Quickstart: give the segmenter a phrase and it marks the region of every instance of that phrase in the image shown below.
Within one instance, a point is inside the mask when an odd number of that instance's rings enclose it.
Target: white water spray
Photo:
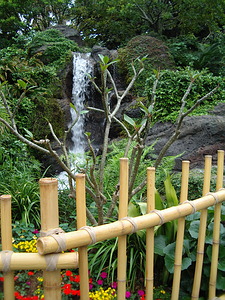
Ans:
[[[87,74],[93,74],[93,66],[90,59],[90,53],[74,53],[73,62],[73,81],[72,98],[72,102],[76,109],[72,108],[70,109],[71,117],[71,122],[69,125],[70,127],[77,118],[77,122],[74,125],[71,130],[71,134],[72,146],[69,152],[74,155],[74,159],[73,164],[71,167],[76,173],[76,164],[79,163],[79,160],[83,161],[85,149],[84,128],[85,114],[80,114],[84,109],[85,102],[87,97],[88,97],[90,81]],[[62,182],[66,180],[67,176],[66,172],[61,172],[58,177],[59,181]]]

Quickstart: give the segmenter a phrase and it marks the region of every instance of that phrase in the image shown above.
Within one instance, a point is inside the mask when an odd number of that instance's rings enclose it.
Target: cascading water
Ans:
[[[84,105],[90,91],[90,81],[87,74],[93,74],[93,65],[90,59],[90,53],[74,53],[73,62],[73,81],[72,98],[72,102],[76,109],[72,108],[70,109],[71,117],[71,122],[69,126],[77,119],[76,123],[74,125],[71,130],[71,134],[72,146],[70,149],[70,153],[74,155],[73,164],[71,167],[75,172],[76,166],[80,159],[82,161],[84,157],[85,148],[84,129],[84,123],[85,119],[84,114],[80,114],[84,109]],[[58,177],[59,181],[63,182],[67,177],[65,172],[61,172]]]
[[[92,74],[93,68],[92,64],[90,62],[90,53],[75,53],[73,61],[73,82],[72,97],[72,101],[77,111],[71,108],[71,122],[72,124],[79,114],[84,108],[85,101],[88,95],[89,91],[90,81],[88,78],[87,74]],[[71,132],[72,134],[72,138],[73,146],[71,152],[75,154],[83,154],[85,149],[84,132],[84,114],[81,114],[73,127]]]

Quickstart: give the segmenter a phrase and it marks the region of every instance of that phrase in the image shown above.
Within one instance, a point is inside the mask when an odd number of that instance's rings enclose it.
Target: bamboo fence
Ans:
[[[179,299],[183,244],[185,224],[185,217],[197,211],[201,212],[195,270],[191,299],[199,299],[204,253],[205,236],[207,223],[207,208],[215,205],[212,258],[209,285],[209,292],[208,299],[216,299],[216,287],[221,213],[221,205],[225,198],[225,189],[223,189],[224,155],[224,151],[218,150],[216,192],[210,194],[210,188],[212,157],[206,155],[202,197],[192,201],[188,201],[189,161],[182,162],[182,175],[180,201],[180,205],[172,207],[159,211],[155,209],[155,168],[147,168],[147,214],[133,218],[127,217],[128,199],[128,158],[120,158],[120,188],[118,221],[94,227],[86,226],[85,174],[76,174],[76,186],[77,230],[65,233],[59,228],[57,180],[52,178],[45,178],[40,180],[41,228],[42,235],[37,242],[38,253],[12,253],[11,207],[11,196],[7,195],[1,196],[1,224],[2,250],[0,258],[0,268],[4,273],[4,299],[9,300],[14,299],[14,270],[28,270],[43,269],[44,279],[44,292],[46,300],[61,299],[60,279],[60,269],[69,268],[74,269],[79,267],[81,300],[89,300],[88,255],[88,245],[96,242],[118,237],[117,300],[125,300],[126,284],[126,257],[127,235],[142,229],[146,229],[146,300],[153,300],[154,272],[154,227],[173,220],[178,220],[175,255],[174,272],[171,299],[175,300]],[[68,253],[60,253],[71,248],[78,248],[78,252]]]

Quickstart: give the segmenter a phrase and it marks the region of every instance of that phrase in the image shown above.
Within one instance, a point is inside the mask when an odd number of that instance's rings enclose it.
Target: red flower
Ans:
[[[73,273],[69,270],[68,269],[65,273],[66,276],[71,276],[72,274]]]
[[[66,295],[72,294],[72,290],[69,288],[67,288],[63,290],[63,293]]]
[[[28,274],[30,276],[34,275],[34,272],[30,271],[26,274]]]
[[[71,284],[64,284],[63,289],[71,289]]]
[[[80,275],[75,275],[74,280],[76,282],[80,282]]]
[[[0,277],[0,281],[4,282],[2,281],[4,281],[4,277]]]
[[[72,290],[72,295],[76,295],[80,296],[80,290]]]

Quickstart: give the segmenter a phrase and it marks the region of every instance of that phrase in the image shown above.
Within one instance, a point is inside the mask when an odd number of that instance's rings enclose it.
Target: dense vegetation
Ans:
[[[191,80],[195,81],[187,101],[186,110],[193,106],[198,99],[217,87],[217,92],[199,106],[193,113],[198,114],[207,114],[208,110],[218,103],[225,100],[225,33],[225,0],[194,0],[172,1],[122,0],[116,1],[62,0],[0,0],[0,120],[15,120],[18,131],[30,140],[51,139],[52,135],[47,123],[52,123],[55,134],[60,138],[64,137],[64,116],[56,99],[61,97],[64,70],[71,59],[73,51],[84,51],[96,44],[118,50],[119,56],[118,70],[127,83],[132,79],[133,71],[131,64],[137,69],[141,60],[145,66],[132,89],[133,97],[137,99],[137,105],[143,113],[139,119],[125,118],[122,133],[128,128],[131,135],[146,122],[146,115],[151,115],[151,124],[157,121],[176,121],[180,111],[181,100]],[[16,139],[0,121],[0,194],[13,194],[13,221],[19,221],[26,225],[33,223],[39,228],[39,201],[37,180],[46,173],[38,160],[36,152]],[[112,143],[107,156],[104,176],[105,188],[110,199],[118,182],[118,159],[123,156],[128,139]],[[166,239],[168,233],[164,227],[162,232],[157,232],[157,238],[167,252],[156,249],[158,264],[163,264],[166,259],[168,270],[164,269],[162,273],[164,284],[169,283],[171,268],[171,249],[173,240]],[[136,262],[143,258],[145,236],[142,234],[130,236],[130,245],[138,245],[141,249],[138,257],[132,251],[132,246],[128,250],[134,262],[130,267],[130,288],[133,289],[135,278],[143,271],[144,265]],[[157,189],[161,195],[165,195],[170,181],[168,175],[173,167],[174,157],[163,159],[157,170]],[[70,225],[75,227],[75,204],[68,196],[68,191],[61,191],[60,196],[60,220],[67,220]],[[57,29],[49,29],[50,25],[67,23],[79,31],[86,48],[81,48],[74,42],[65,38]],[[194,251],[196,244],[195,228],[191,226],[200,219],[198,213],[188,220],[186,239],[193,239],[187,251],[187,256]],[[139,162],[139,172],[135,179],[136,188],[142,181],[149,162],[145,159],[154,146],[144,149]],[[145,199],[147,191],[143,190],[134,196],[130,202],[130,210],[134,216],[144,211],[141,204]],[[93,271],[108,266],[110,271],[114,275],[116,265],[106,261],[98,261],[93,251]],[[202,194],[198,177],[193,176],[191,180],[191,189],[195,199]],[[114,241],[107,244],[98,243],[99,251],[115,251]],[[90,212],[97,219],[96,205],[89,193],[87,198]],[[221,266],[219,288],[223,290],[224,270]],[[101,67],[104,72],[111,63],[103,58]],[[153,97],[153,88],[156,81],[154,112],[150,104]],[[188,264],[184,266],[187,276],[193,261],[189,256]],[[100,161],[98,156],[90,168],[90,172],[97,167]],[[205,265],[209,265],[211,244],[207,242],[208,255]],[[177,178],[172,176],[172,180],[179,195],[179,186]],[[11,114],[5,108],[3,101],[7,101]],[[187,285],[184,281],[183,291],[188,293]],[[109,205],[105,204],[103,214],[108,211]],[[208,227],[208,236],[211,237],[211,227]],[[148,55],[144,60],[134,59]],[[175,195],[171,205],[176,203],[177,199]],[[206,269],[204,276],[208,277],[209,270]],[[208,220],[213,220],[212,211]],[[164,207],[168,207],[168,203],[162,202]],[[159,60],[159,56],[163,53],[164,58]],[[89,154],[88,161],[94,158]],[[68,230],[67,223],[63,225]],[[128,156],[134,155],[129,151]]]

